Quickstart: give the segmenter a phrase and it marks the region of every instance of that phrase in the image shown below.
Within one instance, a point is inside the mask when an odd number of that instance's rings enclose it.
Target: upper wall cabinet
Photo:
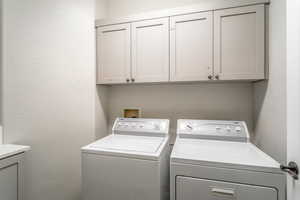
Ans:
[[[164,82],[169,80],[169,18],[163,18],[161,19],[149,20],[138,22],[132,23],[132,75],[131,79],[135,82]]]
[[[252,6],[229,9],[219,10],[214,12],[214,60],[215,78],[222,80],[243,80],[247,79],[250,80],[265,79],[265,28],[264,5],[258,5],[256,6]]]
[[[98,69],[97,84],[113,84],[132,83],[196,81],[241,80],[251,81],[265,79],[265,6],[263,3],[255,5],[232,5],[228,8],[211,4],[212,7],[217,7],[210,10],[202,12],[198,7],[194,9],[176,9],[172,15],[172,12],[152,15],[144,15],[137,17],[112,20],[105,20],[97,29],[97,49]],[[229,1],[238,4],[242,4],[242,1]],[[230,4],[224,1],[222,5]],[[259,0],[263,2],[268,0]]]
[[[130,24],[123,24],[119,25],[107,26],[98,28],[97,33],[97,56],[98,54],[97,65],[98,65],[97,70],[98,75],[97,78],[97,83],[101,84],[105,84],[124,83],[129,82],[130,74],[131,61],[130,60],[131,55],[130,52],[131,51],[130,44],[131,39],[130,38]]]
[[[212,12],[205,12],[201,13],[172,17],[170,19],[170,59],[171,63],[170,68],[170,81],[195,81],[208,80],[212,78],[213,74],[213,21]]]

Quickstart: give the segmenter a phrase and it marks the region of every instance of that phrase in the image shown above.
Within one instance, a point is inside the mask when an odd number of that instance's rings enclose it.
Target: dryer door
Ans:
[[[225,182],[221,181],[217,181],[202,179],[178,176],[176,180],[176,200],[277,200],[277,189],[259,186],[241,184]]]

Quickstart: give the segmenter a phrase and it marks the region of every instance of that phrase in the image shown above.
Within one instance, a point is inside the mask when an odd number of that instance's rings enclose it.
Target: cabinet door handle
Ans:
[[[218,74],[217,76],[216,74],[215,79],[219,80],[219,78],[220,78]]]
[[[126,80],[127,84],[130,80],[128,77]]]
[[[135,82],[135,79],[133,78],[130,80],[133,82]]]
[[[217,194],[230,196],[234,196],[235,192],[233,189],[225,189],[217,188],[213,187],[212,189],[211,187],[211,192]]]
[[[212,80],[212,75],[210,75],[209,74],[208,79]]]

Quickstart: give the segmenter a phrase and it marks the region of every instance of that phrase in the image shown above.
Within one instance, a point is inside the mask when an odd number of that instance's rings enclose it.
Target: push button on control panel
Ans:
[[[226,131],[229,132],[231,131],[231,127],[230,126],[226,126]]]
[[[238,125],[235,129],[236,132],[240,133],[241,131],[241,127],[239,126]]]
[[[160,130],[160,128],[159,124],[155,124],[155,130]]]

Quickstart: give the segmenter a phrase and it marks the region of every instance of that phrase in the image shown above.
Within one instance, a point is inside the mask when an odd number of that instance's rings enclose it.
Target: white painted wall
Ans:
[[[181,118],[194,119],[214,119],[237,120],[245,120],[251,131],[252,123],[252,87],[250,83],[226,83],[218,84],[199,83],[195,84],[180,84],[146,85],[114,86],[110,88],[109,95],[109,122],[111,128],[113,122],[116,117],[121,117],[123,108],[142,108],[142,117],[149,118],[167,118],[171,120],[171,129],[173,136],[176,129],[176,120]]]
[[[80,200],[80,170],[81,166],[80,155],[80,147],[94,140],[95,130],[95,69],[94,0],[29,0],[25,1],[15,0],[4,0],[4,18],[3,31],[4,35],[3,54],[4,59],[3,72],[3,110],[4,140],[8,143],[13,143],[31,145],[32,149],[28,154],[26,164],[25,200]]]
[[[279,161],[283,163],[286,159],[286,0],[276,0],[271,2],[269,10],[269,53],[268,51],[269,59],[269,81],[259,82],[254,85],[254,100],[255,110],[254,114],[255,120],[254,122],[255,126],[254,130],[256,135],[255,140],[259,147]]]

